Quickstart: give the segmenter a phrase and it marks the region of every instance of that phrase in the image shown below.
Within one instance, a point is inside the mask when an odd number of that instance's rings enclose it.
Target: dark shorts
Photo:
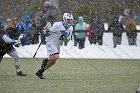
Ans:
[[[15,49],[13,46],[9,46],[7,47],[3,48],[5,49],[0,49],[0,58],[4,58],[3,57],[6,53],[10,53],[16,50]]]

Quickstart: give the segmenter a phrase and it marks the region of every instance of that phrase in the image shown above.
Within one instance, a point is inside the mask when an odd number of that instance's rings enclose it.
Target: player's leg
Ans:
[[[0,51],[0,64],[2,61],[3,57],[6,53],[4,50],[4,52]]]
[[[49,42],[48,44],[47,42],[47,47],[48,45],[47,50],[48,56],[49,58],[43,60],[42,64],[41,65],[41,69],[39,69],[36,73],[37,76],[41,79],[45,79],[43,76],[43,72],[48,69],[56,63],[56,61],[59,57],[59,51],[57,47],[51,42]]]
[[[54,65],[56,60],[59,58],[59,55],[55,54],[56,55],[51,55],[49,58],[43,59],[41,66],[41,68],[45,68],[46,64],[47,65],[49,66],[45,69],[49,69],[48,68],[52,66],[50,65]]]
[[[43,60],[41,65],[41,69],[44,68],[45,64],[46,66],[48,62],[48,58],[46,58],[44,59]]]
[[[11,52],[7,54],[9,55],[14,59],[15,63],[16,72],[17,76],[26,76],[28,74],[24,74],[20,69],[20,59],[18,55],[16,50],[15,49]]]
[[[47,70],[48,69],[55,64],[57,59],[59,59],[59,54],[58,53],[56,54],[51,55],[48,59],[48,61],[47,65],[44,66],[44,70]]]
[[[43,72],[48,69],[55,64],[57,59],[59,58],[59,54],[53,54],[55,55],[51,55],[48,59],[44,59],[41,65],[41,69],[39,69],[36,73],[37,76],[41,79],[45,79],[43,76]]]
[[[1,62],[3,58],[3,57],[0,56],[0,64]]]

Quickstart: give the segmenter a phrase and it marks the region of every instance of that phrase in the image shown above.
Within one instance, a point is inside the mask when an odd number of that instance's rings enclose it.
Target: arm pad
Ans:
[[[11,43],[13,40],[5,34],[6,35],[3,35],[2,39],[7,43]]]

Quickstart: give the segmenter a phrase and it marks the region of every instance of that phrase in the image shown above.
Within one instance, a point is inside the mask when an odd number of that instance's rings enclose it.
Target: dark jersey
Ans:
[[[0,30],[0,51],[2,51],[6,45],[6,44],[2,38],[4,34],[4,30]]]
[[[7,35],[12,39],[17,40],[19,38],[20,32],[14,28],[11,27],[7,29],[5,29],[7,30],[3,33]]]
[[[12,44],[8,43],[5,42],[2,38],[5,34],[10,38],[14,40],[17,40],[20,34],[15,28],[9,27],[11,28],[9,28],[4,31],[2,30],[0,33],[0,52],[1,54],[0,55],[4,54],[11,50],[12,48],[13,50],[13,48]]]

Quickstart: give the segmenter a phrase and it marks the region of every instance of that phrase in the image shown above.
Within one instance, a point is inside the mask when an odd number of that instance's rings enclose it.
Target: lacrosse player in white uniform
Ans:
[[[50,35],[47,37],[46,38],[46,42],[47,52],[48,58],[44,59],[41,65],[41,69],[40,69],[36,72],[36,76],[37,76],[41,79],[46,79],[43,76],[43,72],[49,68],[56,63],[56,60],[59,59],[60,48],[62,40],[64,40],[64,39],[68,41],[70,40],[73,30],[73,25],[72,27],[74,19],[72,14],[70,13],[64,13],[63,16],[63,20],[58,22],[55,22],[52,26],[52,28],[49,23],[44,27],[45,30],[49,32]]]

